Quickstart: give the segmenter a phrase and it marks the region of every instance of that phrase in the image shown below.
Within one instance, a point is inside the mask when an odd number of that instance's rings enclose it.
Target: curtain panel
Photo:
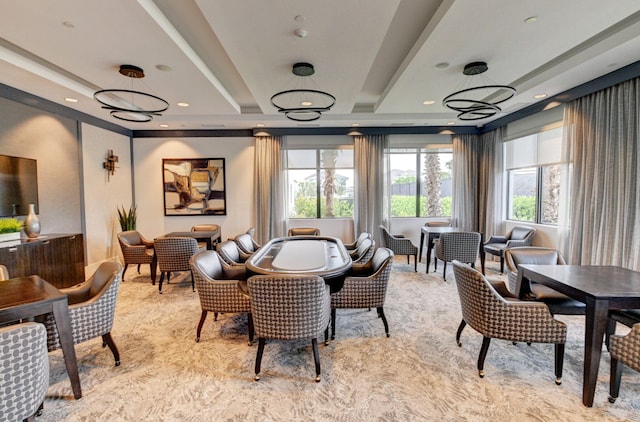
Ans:
[[[492,234],[501,235],[505,233],[505,196],[503,192],[504,180],[504,150],[503,145],[506,127],[502,127],[484,134],[479,137],[478,154],[479,161],[478,168],[478,230],[484,234],[487,240]]]
[[[385,192],[384,172],[385,166],[384,153],[388,143],[387,135],[376,135],[360,136],[354,136],[354,157],[356,194],[354,211],[355,237],[364,232],[371,233],[377,245],[381,245],[381,241],[378,226],[384,222]]]
[[[467,230],[478,230],[478,177],[478,156],[478,135],[453,135],[453,160],[452,171],[453,175],[452,188],[452,214],[454,225]]]
[[[568,261],[573,264],[588,265],[617,265],[631,269],[640,270],[640,102],[640,78],[636,78],[573,101],[566,106],[564,118],[566,126],[567,148],[572,152],[573,170],[569,217]]]
[[[280,237],[284,235],[285,208],[284,203],[284,172],[282,160],[282,150],[283,138],[278,136],[257,136],[255,145],[254,176],[256,216],[256,240],[262,244],[275,237]]]

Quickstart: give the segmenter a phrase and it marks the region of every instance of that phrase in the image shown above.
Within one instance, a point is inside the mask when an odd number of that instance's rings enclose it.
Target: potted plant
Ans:
[[[128,211],[122,205],[122,208],[118,208],[119,221],[122,231],[136,230],[137,211],[136,206],[131,206]]]
[[[5,218],[0,220],[0,241],[17,240],[21,238],[20,233],[23,228],[23,222],[14,218]]]

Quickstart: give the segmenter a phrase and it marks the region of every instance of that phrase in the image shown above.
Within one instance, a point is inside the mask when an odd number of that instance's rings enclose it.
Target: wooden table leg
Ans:
[[[55,322],[58,333],[66,367],[71,384],[75,399],[80,399],[82,395],[73,340],[72,330],[70,320],[68,308],[68,303],[65,296],[64,300],[56,300],[52,305]]]
[[[588,298],[586,304],[585,350],[584,360],[583,383],[583,404],[588,407],[592,407],[593,405],[603,341],[606,325],[609,305],[607,300],[596,300]]]
[[[419,256],[419,262],[422,262],[422,257],[423,247],[425,235],[423,231],[421,231],[420,239]]]

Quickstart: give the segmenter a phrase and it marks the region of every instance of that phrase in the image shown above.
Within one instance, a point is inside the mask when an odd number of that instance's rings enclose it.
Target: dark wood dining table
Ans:
[[[220,230],[215,230],[213,231],[195,231],[173,232],[165,234],[163,237],[188,237],[195,238],[199,242],[206,243],[206,248],[209,250],[214,250],[216,245],[220,240]]]
[[[614,266],[545,265],[520,265],[518,271],[518,280],[517,289],[519,297],[524,298],[528,292],[528,281],[545,285],[574,299],[586,304],[583,386],[582,400],[584,405],[589,407],[593,405],[598,372],[609,310],[618,309],[640,309],[640,272]]]
[[[12,322],[52,313],[54,317],[67,370],[75,399],[80,399],[82,394],[78,371],[69,312],[67,295],[36,275],[20,277],[0,281],[0,323]]]
[[[419,250],[419,260],[422,261],[423,246],[426,238],[427,242],[426,261],[426,274],[428,272],[431,259],[431,255],[434,245],[435,240],[439,238],[442,233],[459,232],[469,231],[461,228],[446,226],[422,226],[421,231]],[[483,275],[485,272],[485,255],[483,251],[483,241],[484,237],[481,232],[481,240],[479,248],[479,255],[481,262],[481,268]]]

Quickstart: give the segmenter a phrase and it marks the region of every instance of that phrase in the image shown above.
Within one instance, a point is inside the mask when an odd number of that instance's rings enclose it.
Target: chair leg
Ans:
[[[478,373],[480,378],[484,378],[484,363],[490,343],[491,339],[490,337],[484,337],[479,356],[477,364]]]
[[[191,277],[192,291],[195,292],[195,288],[194,279],[192,271],[190,271]]]
[[[162,294],[162,286],[165,275],[165,272],[161,272],[161,274],[159,282],[159,293]]]
[[[137,266],[137,271],[139,275],[140,273],[140,268],[141,264],[139,263]]]
[[[123,283],[125,280],[125,274],[128,267],[128,264],[124,264],[123,268],[122,277],[121,276]]]
[[[621,379],[622,371],[623,364],[617,359],[611,357],[610,368],[610,393],[608,399],[609,403],[614,403],[618,397]]]
[[[413,255],[414,257],[414,271],[417,272],[417,268],[418,258],[417,254]]]
[[[249,342],[249,346],[251,346],[254,340],[254,333],[255,333],[252,315],[249,311],[248,315],[248,322]]]
[[[119,352],[111,335],[110,332],[106,333],[106,334],[102,335],[102,338],[103,342],[107,344],[112,353],[114,357],[115,362],[115,366],[119,366],[120,364],[120,357]]]
[[[204,323],[207,316],[208,311],[203,309],[202,311],[200,320],[198,325],[197,328],[196,342],[198,342],[200,341],[201,331],[202,328]]]
[[[503,274],[504,274],[504,255],[501,255],[500,258],[500,273]]]
[[[410,264],[410,255],[407,255],[407,264]]]
[[[565,343],[555,344],[555,371],[556,379],[555,381],[556,385],[561,385],[562,381],[562,377],[564,357]]]
[[[320,375],[321,373],[320,362],[319,353],[318,349],[317,338],[313,338],[312,340],[312,344],[314,356],[316,375],[315,381],[319,383],[321,379]]]
[[[332,333],[331,336],[331,340],[335,340],[335,335],[336,331],[335,327],[336,323],[336,310],[337,309],[333,308],[331,310],[331,329]]]
[[[446,281],[446,273],[447,261],[443,261],[444,265],[443,263],[443,280]]]
[[[616,326],[616,321],[613,319],[609,317],[607,320],[607,324],[605,334],[605,343],[607,350],[608,351],[609,351],[610,341],[610,337],[615,334]]]
[[[460,340],[461,334],[465,327],[467,323],[466,322],[464,319],[462,319],[457,330],[456,337],[456,342],[459,347],[461,347],[461,342]]]
[[[383,307],[377,307],[377,311],[378,315],[382,320],[385,328],[385,332],[387,337],[390,337],[388,323],[383,310]]]
[[[329,325],[327,325],[327,326],[324,333],[324,342],[325,346],[328,346],[329,344]]]
[[[260,379],[260,374],[261,362],[263,354],[265,343],[265,338],[259,338],[258,349],[256,358],[255,369],[255,378],[254,376],[255,381],[259,381]]]

